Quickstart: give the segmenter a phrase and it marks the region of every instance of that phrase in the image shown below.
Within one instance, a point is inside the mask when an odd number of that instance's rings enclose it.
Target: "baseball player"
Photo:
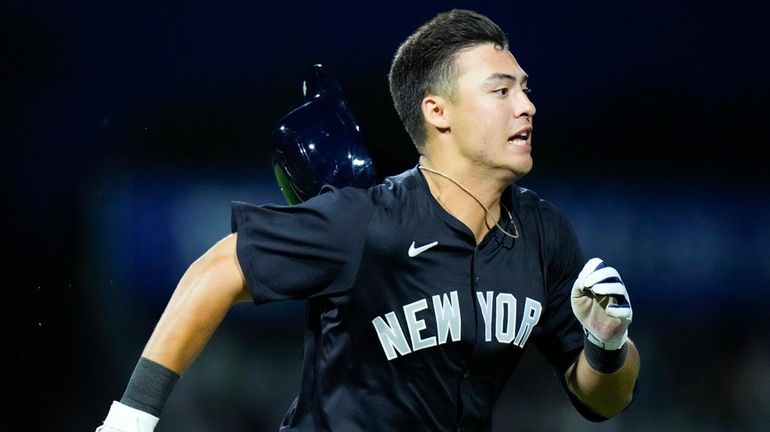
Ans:
[[[369,188],[325,186],[317,196],[292,206],[232,204],[232,231],[187,269],[141,355],[121,400],[113,403],[99,431],[153,431],[173,384],[203,348],[233,303],[251,301],[259,304],[286,299],[306,299],[308,307],[301,388],[281,423],[280,431],[489,431],[494,403],[526,348],[533,346],[550,362],[574,407],[589,420],[599,421],[619,415],[632,401],[639,369],[639,353],[627,335],[633,312],[625,286],[618,272],[598,258],[585,260],[571,226],[555,206],[514,183],[531,170],[534,106],[528,97],[527,76],[509,49],[505,33],[487,17],[465,9],[441,13],[415,31],[397,50],[388,76],[395,107],[421,156],[413,168]]]

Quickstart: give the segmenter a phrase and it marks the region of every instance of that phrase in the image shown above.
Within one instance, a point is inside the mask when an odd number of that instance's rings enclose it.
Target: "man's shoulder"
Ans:
[[[531,189],[515,185],[511,186],[511,198],[517,211],[523,216],[532,215],[536,214],[543,219],[546,224],[561,224],[567,220],[559,208],[555,204],[539,195],[538,193]]]
[[[419,175],[418,168],[414,167],[406,170],[398,174],[386,177],[379,185],[375,186],[381,193],[400,194],[407,193],[418,188],[419,186]]]
[[[542,211],[544,206],[547,207],[552,205],[544,199],[536,192],[534,190],[513,184],[510,189],[511,199],[515,206],[522,211]]]
[[[419,189],[419,180],[417,176],[416,168],[404,171],[398,174],[385,177],[382,181],[370,187],[366,188],[353,186],[337,187],[330,185],[325,185],[321,190],[318,196],[312,200],[318,199],[318,198],[337,201],[341,203],[354,201],[369,205],[380,206],[393,204],[403,199],[413,191]]]

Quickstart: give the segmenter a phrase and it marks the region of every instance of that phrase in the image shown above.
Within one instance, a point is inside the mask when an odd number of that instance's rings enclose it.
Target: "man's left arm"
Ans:
[[[565,377],[568,388],[579,400],[597,414],[607,418],[615,417],[629,405],[632,399],[633,391],[639,371],[640,361],[638,350],[631,340],[627,340],[625,344],[626,353],[624,361],[618,370],[608,373],[602,373],[590,365],[587,359],[586,350],[590,351],[593,347],[586,347],[575,362],[565,373]]]
[[[565,378],[568,388],[580,401],[597,414],[607,418],[617,416],[630,404],[640,367],[640,355],[635,345],[628,337],[628,328],[632,319],[632,310],[626,288],[616,269],[608,266],[599,258],[592,258],[586,264],[573,285],[571,300],[573,312],[583,326],[585,335],[584,348],[575,363],[571,365],[565,373]]]

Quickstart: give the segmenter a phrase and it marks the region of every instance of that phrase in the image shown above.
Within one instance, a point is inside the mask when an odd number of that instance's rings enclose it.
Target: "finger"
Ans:
[[[629,304],[624,305],[618,304],[611,304],[606,308],[606,312],[609,316],[629,321],[629,323],[632,319],[632,310]]]
[[[614,268],[610,267],[604,267],[599,269],[584,277],[582,284],[585,287],[589,287],[602,282],[618,282],[622,283],[619,273]]]
[[[627,290],[624,284],[619,282],[609,282],[605,283],[600,283],[586,289],[586,290],[590,291],[596,295],[603,295],[620,296],[627,297]]]
[[[599,258],[592,258],[585,264],[578,277],[578,280],[582,280],[594,271],[604,265],[604,262]]]

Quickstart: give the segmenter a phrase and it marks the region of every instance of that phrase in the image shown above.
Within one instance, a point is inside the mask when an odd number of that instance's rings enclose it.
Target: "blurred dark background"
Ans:
[[[301,83],[312,64],[321,62],[339,81],[382,176],[414,166],[416,155],[390,103],[386,74],[394,51],[410,32],[436,13],[456,7],[471,8],[490,16],[508,33],[512,51],[529,75],[536,108],[533,172],[519,182],[560,207],[572,221],[588,256],[600,256],[619,269],[629,288],[636,315],[630,331],[643,356],[639,399],[623,416],[597,426],[578,417],[537,353],[529,352],[511,380],[495,411],[495,430],[540,431],[765,431],[770,421],[770,293],[770,177],[767,166],[769,13],[767,3],[721,2],[492,2],[450,1],[351,3],[347,2],[153,1],[129,2],[17,2],[0,6],[0,133],[6,201],[5,308],[12,321],[6,334],[7,386],[12,401],[0,430],[93,430],[105,416],[112,399],[119,399],[141,350],[176,283],[189,264],[229,230],[229,202],[284,202],[270,169],[270,132],[282,116],[302,103]],[[290,302],[265,306],[239,305],[226,319],[209,346],[180,381],[166,407],[158,431],[275,431],[298,386],[303,304]]]

